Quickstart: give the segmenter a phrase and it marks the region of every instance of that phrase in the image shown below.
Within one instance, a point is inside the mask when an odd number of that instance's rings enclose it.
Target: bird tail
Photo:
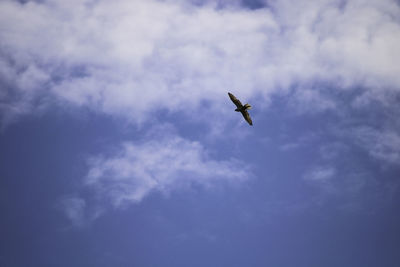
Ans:
[[[249,104],[247,103],[243,106],[247,109],[251,109],[253,107]]]

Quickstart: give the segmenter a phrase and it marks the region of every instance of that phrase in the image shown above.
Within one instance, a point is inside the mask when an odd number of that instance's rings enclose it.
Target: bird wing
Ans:
[[[237,107],[238,108],[242,108],[242,104],[241,103],[233,94],[229,93],[228,94],[229,96],[232,101]]]
[[[249,125],[253,125],[252,122],[252,121],[248,112],[245,110],[246,111],[241,111],[242,114],[244,118],[249,124]]]

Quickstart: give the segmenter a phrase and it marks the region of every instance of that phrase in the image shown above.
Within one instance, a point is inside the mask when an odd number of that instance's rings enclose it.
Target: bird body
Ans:
[[[247,102],[246,104],[239,108],[236,108],[235,111],[240,112],[245,111],[251,109],[251,104],[250,106]]]
[[[228,92],[228,94],[233,103],[235,104],[237,108],[234,110],[237,112],[241,112],[241,113],[246,121],[250,124],[248,125],[252,125],[252,121],[248,112],[246,111],[250,109],[251,109],[251,105],[250,105],[247,103],[244,105],[241,104],[240,100],[239,100],[232,94]]]

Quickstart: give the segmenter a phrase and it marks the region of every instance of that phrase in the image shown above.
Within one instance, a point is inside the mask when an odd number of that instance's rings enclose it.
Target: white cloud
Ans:
[[[377,159],[397,165],[400,164],[400,134],[392,129],[387,129],[379,130],[369,127],[361,127],[354,130],[353,134],[356,142],[368,151],[369,155]]]
[[[62,208],[66,215],[73,225],[78,226],[78,227],[83,225],[86,219],[85,216],[86,202],[84,199],[76,197],[70,197],[62,199],[61,204]]]
[[[258,58],[254,51],[260,51],[265,37],[261,32],[263,28],[275,26],[271,19],[261,19],[262,13],[251,13],[243,11],[217,11],[208,6],[198,8],[166,2],[152,1],[126,1],[121,0],[112,2],[101,1],[89,8],[81,0],[69,5],[55,1],[22,5],[7,1],[1,3],[3,12],[2,24],[7,26],[1,33],[5,53],[16,61],[14,68],[24,68],[32,65],[50,75],[45,82],[50,83],[50,92],[60,100],[65,100],[78,105],[87,105],[91,108],[113,114],[128,114],[140,121],[145,116],[144,112],[157,108],[166,108],[170,110],[192,109],[198,107],[202,100],[215,98],[216,94],[226,94],[227,88],[238,87],[249,87],[257,74],[243,73],[243,67],[251,67],[257,64]],[[26,89],[15,84],[16,89],[24,96]],[[252,52],[247,51],[250,46]]]
[[[252,175],[242,162],[234,159],[224,160],[212,159],[205,149],[200,143],[187,140],[177,136],[169,136],[163,138],[145,142],[127,142],[122,145],[119,152],[108,156],[96,156],[89,161],[90,169],[86,178],[86,185],[93,189],[102,197],[109,200],[116,207],[139,202],[150,193],[156,191],[166,193],[193,185],[200,185],[208,188],[215,186],[224,181],[233,184],[247,179]]]
[[[304,174],[303,178],[307,183],[313,187],[319,189],[311,194],[311,203],[314,205],[320,206],[324,204],[328,200],[333,197],[336,197],[344,194],[342,193],[346,190],[346,186],[337,186],[338,179],[334,179],[337,173],[336,168],[329,166],[317,166]]]
[[[303,88],[296,91],[291,100],[290,105],[296,109],[297,113],[323,111],[329,110],[333,110],[336,108],[336,104],[334,100],[328,97],[323,95],[318,89],[313,89],[315,90]]]
[[[368,97],[378,98],[387,91],[400,89],[399,67],[400,55],[397,51],[400,44],[399,4],[391,0],[361,0],[344,2],[336,0],[314,1],[275,1],[266,8],[254,10],[240,9],[237,4],[230,6],[224,2],[224,8],[216,9],[213,0],[204,5],[195,5],[182,1],[129,1],[125,0],[107,1],[66,1],[48,0],[41,3],[31,2],[22,4],[12,1],[4,1],[0,3],[1,80],[7,82],[14,93],[0,93],[2,113],[27,112],[36,106],[35,97],[51,96],[59,101],[71,103],[107,113],[133,118],[137,122],[147,119],[150,111],[158,109],[189,112],[200,108],[203,100],[215,104],[225,100],[226,91],[233,90],[246,99],[260,95],[264,98],[260,105],[274,92],[286,92],[296,87],[297,93],[290,95],[305,105],[315,105],[319,111],[335,108],[335,104],[317,89],[313,89],[316,82],[333,83],[340,89],[350,90],[354,87],[365,87],[369,92]]]
[[[321,182],[326,182],[333,178],[336,172],[334,168],[330,167],[319,167],[307,173],[304,177],[304,179],[308,181]]]

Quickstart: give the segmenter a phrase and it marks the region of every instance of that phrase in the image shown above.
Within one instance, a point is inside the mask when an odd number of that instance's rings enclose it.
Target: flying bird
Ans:
[[[242,105],[240,101],[232,94],[228,92],[228,94],[233,103],[235,104],[237,108],[234,110],[237,112],[241,112],[241,113],[246,121],[250,124],[248,125],[253,125],[249,113],[246,111],[249,109],[251,109],[251,104],[250,106],[247,102],[245,105]]]

